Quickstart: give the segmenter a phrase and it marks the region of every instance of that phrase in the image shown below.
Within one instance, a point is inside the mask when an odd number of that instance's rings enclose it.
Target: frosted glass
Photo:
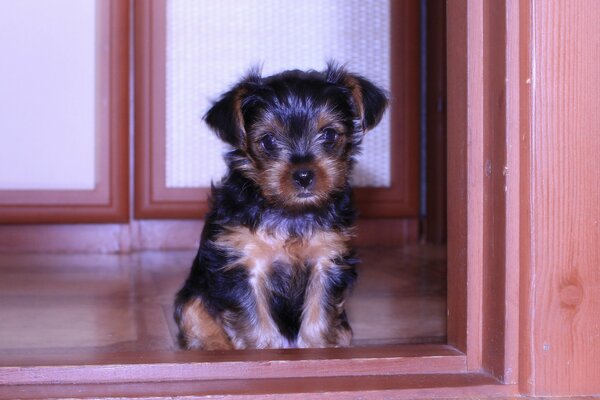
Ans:
[[[86,190],[95,188],[95,140],[95,83],[96,17],[94,0],[0,0],[0,52],[2,56],[0,63],[0,189],[69,189]]]
[[[242,76],[252,65],[261,65],[265,76],[287,69],[324,69],[327,60],[335,60],[386,88],[390,88],[390,27],[389,0],[312,0],[292,1],[270,0],[169,0],[167,4],[166,150],[166,186],[175,188],[206,187],[213,181],[218,181],[225,171],[222,155],[227,149],[202,122],[201,117],[216,98]],[[380,126],[367,134],[354,177],[354,184],[358,186],[385,187],[390,186],[390,120],[387,112]]]

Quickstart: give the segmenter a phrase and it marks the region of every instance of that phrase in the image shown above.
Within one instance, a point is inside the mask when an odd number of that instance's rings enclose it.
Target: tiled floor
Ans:
[[[134,353],[152,351],[176,351],[174,324],[171,317],[171,305],[174,294],[184,280],[194,254],[190,252],[153,252],[128,255],[0,255],[0,366],[30,365],[41,359],[51,364],[53,357],[69,355],[100,357],[116,353]],[[445,342],[446,282],[445,252],[443,248],[415,247],[407,249],[362,249],[359,253],[363,261],[359,271],[359,280],[348,306],[348,314],[355,334],[353,344],[357,346],[403,343]]]

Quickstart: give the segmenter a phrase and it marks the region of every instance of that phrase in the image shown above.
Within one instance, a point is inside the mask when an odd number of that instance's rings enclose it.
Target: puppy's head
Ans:
[[[350,172],[364,134],[378,124],[387,105],[387,98],[382,90],[362,77],[348,72],[344,68],[330,64],[325,72],[307,71],[288,71],[264,78],[257,72],[251,73],[217,101],[205,116],[205,120],[220,138],[235,148],[233,159],[229,167],[237,169],[259,186],[264,197],[273,204],[292,209],[320,206],[329,200],[332,194],[345,189]]]

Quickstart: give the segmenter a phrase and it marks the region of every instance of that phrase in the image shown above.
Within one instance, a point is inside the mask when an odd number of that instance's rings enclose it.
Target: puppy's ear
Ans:
[[[247,76],[229,91],[222,95],[213,105],[203,117],[206,122],[215,132],[220,139],[236,148],[241,148],[245,146],[246,132],[244,124],[243,109],[244,101],[250,94],[254,85],[260,82],[260,72],[256,69],[250,72]]]
[[[350,91],[356,112],[362,126],[362,130],[365,132],[372,129],[379,123],[388,104],[388,99],[384,91],[368,80],[359,75],[347,72],[344,68],[333,63],[329,63],[326,73],[327,79],[330,82],[343,85]]]

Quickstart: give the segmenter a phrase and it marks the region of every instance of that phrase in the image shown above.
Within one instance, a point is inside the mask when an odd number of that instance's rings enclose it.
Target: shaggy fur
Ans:
[[[213,186],[211,212],[207,215],[199,249],[186,282],[175,298],[175,318],[180,330],[180,341],[183,348],[208,350],[229,349],[348,346],[353,335],[343,306],[356,276],[356,259],[350,245],[356,213],[353,207],[349,176],[365,132],[378,124],[388,102],[383,91],[365,79],[331,63],[325,72],[294,70],[263,78],[257,71],[252,72],[218,100],[205,116],[205,121],[232,149],[226,156],[228,171],[219,186]]]

